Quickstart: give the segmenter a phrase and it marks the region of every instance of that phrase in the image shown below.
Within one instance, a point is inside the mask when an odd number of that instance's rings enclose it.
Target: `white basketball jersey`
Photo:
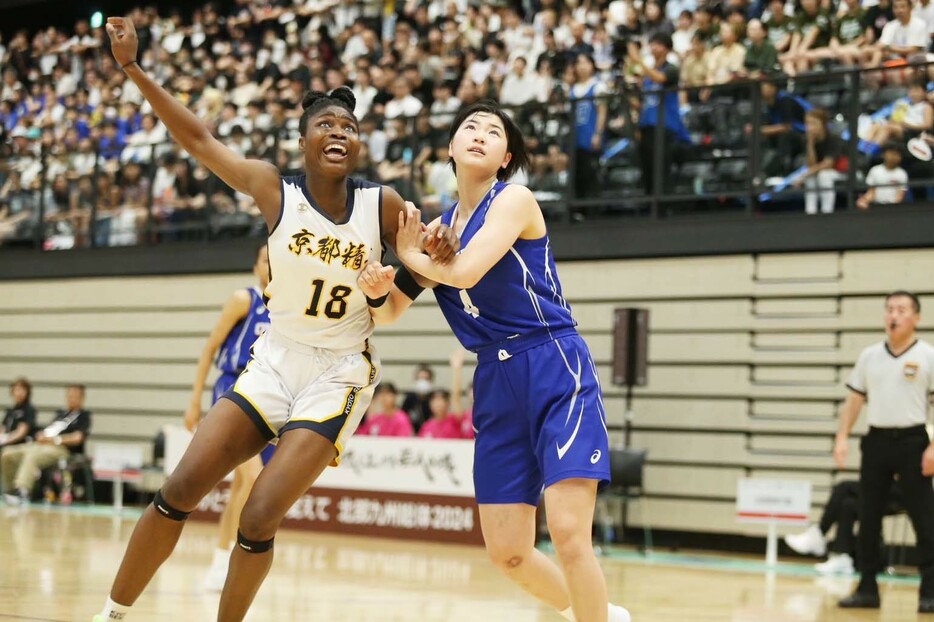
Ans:
[[[305,175],[282,178],[282,207],[279,221],[268,237],[270,281],[264,294],[272,330],[295,342],[328,349],[347,350],[361,347],[373,331],[374,324],[364,295],[357,285],[357,278],[368,260],[381,260],[381,185],[347,178],[347,211],[343,221],[336,222],[322,212],[307,193]]]

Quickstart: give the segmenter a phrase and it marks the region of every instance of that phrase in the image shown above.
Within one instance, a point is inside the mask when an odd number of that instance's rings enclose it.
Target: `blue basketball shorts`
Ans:
[[[236,384],[239,374],[229,372],[225,372],[220,375],[215,383],[213,390],[213,399],[212,404],[215,403]],[[275,450],[275,445],[269,444],[264,447],[260,454],[263,465],[268,464]]]
[[[239,373],[225,372],[219,376],[214,385],[212,404],[216,403],[224,394],[234,386],[239,376]]]
[[[605,486],[610,481],[608,437],[605,412],[597,370],[586,344],[574,329],[565,329],[553,334],[543,331],[512,339],[478,351],[478,365],[474,378],[475,407],[473,423],[476,429],[474,479],[477,502],[481,504],[524,503],[537,506],[543,489],[562,480],[577,478],[598,480],[599,486]]]

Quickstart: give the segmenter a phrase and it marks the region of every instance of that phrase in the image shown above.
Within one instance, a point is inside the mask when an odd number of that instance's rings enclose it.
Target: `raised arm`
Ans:
[[[248,159],[229,149],[216,139],[194,113],[189,110],[147,75],[135,61],[137,56],[138,38],[132,21],[118,17],[109,17],[105,28],[110,38],[114,58],[129,78],[135,83],[158,117],[168,129],[174,140],[197,160],[235,190],[253,197],[269,228],[273,227],[279,216],[281,193],[279,172],[272,163]]]
[[[245,290],[240,290],[233,293],[224,306],[220,315],[201,352],[192,389],[191,401],[184,418],[185,427],[190,431],[194,431],[200,419],[202,398],[205,382],[215,356],[227,336],[238,322],[242,320],[249,313],[250,305],[250,294]]]

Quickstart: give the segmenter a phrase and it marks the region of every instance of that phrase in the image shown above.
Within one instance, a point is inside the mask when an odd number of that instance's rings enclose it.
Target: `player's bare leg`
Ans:
[[[231,401],[222,398],[212,409],[197,430],[191,443],[174,473],[170,476],[161,490],[162,499],[170,506],[179,512],[189,512],[195,509],[202,498],[237,465],[258,453],[266,442],[250,418]],[[135,527],[111,591],[111,600],[125,606],[133,605],[160,566],[172,552],[184,526],[184,520],[174,520],[150,505],[146,509]]]
[[[314,431],[299,428],[290,430],[282,435],[273,456],[256,481],[240,516],[239,541],[231,556],[228,574],[222,595],[217,620],[221,622],[239,622],[244,618],[273,561],[272,541],[283,518],[292,506],[308,489],[336,455],[334,444]]]
[[[535,548],[535,526],[536,508],[526,504],[479,504],[480,521],[486,548],[491,561],[501,572],[531,595],[559,611],[567,609],[571,603],[565,578],[554,561]]]
[[[242,510],[248,498],[253,485],[262,470],[262,459],[258,456],[254,456],[235,469],[226,506],[220,517],[219,536],[211,567],[205,582],[205,588],[210,591],[219,592],[223,589],[226,578],[231,550],[236,540],[237,529]]]
[[[607,622],[608,602],[606,582],[593,549],[592,538],[593,515],[598,481],[590,479],[568,479],[556,483],[545,489],[545,501],[549,533],[566,580],[575,617],[580,622]]]
[[[196,433],[191,445],[176,470],[163,487],[161,493],[164,500],[173,508],[182,512],[190,512],[206,494],[241,461],[250,457],[260,450],[265,442],[250,419],[232,402],[223,399],[212,410]],[[132,535],[122,564],[115,579],[111,594],[114,601],[127,605],[132,605],[160,566],[173,550],[185,521],[171,520],[151,505],[145,510]]]

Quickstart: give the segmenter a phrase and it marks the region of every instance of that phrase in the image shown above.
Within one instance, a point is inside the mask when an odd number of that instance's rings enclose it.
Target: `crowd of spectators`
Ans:
[[[735,114],[729,103],[746,98],[751,88],[724,89],[730,82],[780,75],[792,79],[773,90],[796,95],[809,110],[804,75],[839,66],[885,67],[864,79],[877,88],[928,77],[924,69],[905,69],[906,62],[925,61],[934,31],[934,2],[903,0],[534,0],[477,4],[464,0],[406,0],[389,5],[372,0],[232,0],[191,6],[188,13],[148,6],[130,12],[140,37],[139,63],[196,113],[225,144],[246,155],[271,160],[286,173],[300,167],[297,130],[302,92],[350,85],[355,92],[364,145],[359,161],[359,174],[396,187],[404,197],[418,201],[429,217],[456,201],[456,183],[446,161],[446,128],[458,107],[488,96],[514,108],[534,152],[532,166],[520,175],[543,199],[596,196],[613,181],[611,156],[637,164],[629,186],[668,191],[677,166],[730,134],[737,119],[774,127],[762,139],[790,148],[773,174],[786,175],[807,158],[804,125],[789,106],[770,107],[763,82],[764,116]],[[114,62],[103,30],[80,20],[69,33],[52,26],[0,42],[0,244],[43,239],[47,248],[135,244],[139,242],[262,232],[252,200],[231,190],[169,142],[166,130]],[[868,157],[879,159],[882,146],[900,134],[888,124],[866,136]],[[909,123],[916,136],[931,128],[930,110]],[[867,102],[868,113],[903,96],[894,91],[888,101]],[[655,166],[656,145],[664,146],[660,168]],[[688,88],[680,93],[659,91],[677,85]],[[738,141],[750,141],[740,122]],[[688,158],[677,145],[691,145]],[[626,141],[642,146],[627,152]],[[850,84],[850,97],[862,91]]]
[[[398,392],[394,384],[387,382],[378,385],[372,402],[356,433],[360,435],[391,437],[412,437],[444,439],[473,439],[471,385],[464,390],[463,375],[464,351],[458,350],[450,359],[451,385],[450,390],[437,387],[433,370],[428,365],[421,365],[416,370],[411,391],[405,394],[400,405]]]

